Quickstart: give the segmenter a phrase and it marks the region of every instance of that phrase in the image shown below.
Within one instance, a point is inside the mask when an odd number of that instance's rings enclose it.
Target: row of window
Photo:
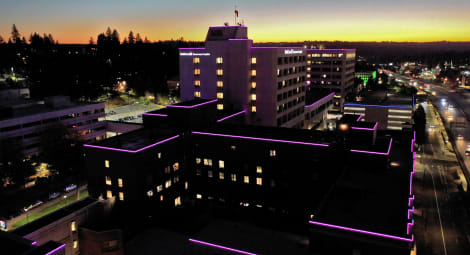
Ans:
[[[291,79],[280,81],[278,83],[278,89],[280,89],[284,88],[288,86],[292,86],[301,82],[304,82],[306,80],[305,77],[306,76],[299,76],[299,77]]]
[[[285,76],[288,75],[303,72],[307,71],[306,70],[306,66],[299,66],[297,67],[292,67],[284,69],[277,69],[277,77]]]
[[[297,98],[286,103],[277,105],[277,113],[279,113],[287,110],[291,108],[292,107],[294,107],[300,103],[305,101],[305,97],[303,96],[299,97],[297,97]]]
[[[263,183],[263,178],[261,177],[255,177],[256,184],[261,186]],[[221,180],[225,180],[225,172],[220,171],[218,174],[218,179]],[[232,182],[236,182],[237,180],[237,174],[233,173],[230,174],[230,179]],[[250,183],[250,176],[245,176],[247,175],[243,176],[243,183],[248,184]],[[207,173],[207,177],[210,178],[214,178],[214,171],[210,170],[208,170]],[[196,169],[196,175],[198,176],[202,176],[202,172],[200,169]]]
[[[293,63],[301,62],[305,62],[306,60],[306,56],[294,56],[290,57],[278,57],[278,65]]]
[[[305,87],[298,87],[293,89],[292,89],[283,93],[277,94],[277,100],[278,102],[284,100],[282,99],[287,99],[289,97],[296,96],[294,95],[301,94],[305,91]],[[303,102],[303,99],[302,100]]]
[[[216,64],[223,64],[223,57],[217,57],[216,60]],[[198,57],[194,57],[193,59],[193,63],[195,64],[199,64],[200,62],[200,58]],[[257,63],[257,59],[254,57],[252,57],[251,60],[251,64],[255,64]]]
[[[277,126],[280,126],[285,123],[290,121],[291,120],[304,113],[304,107],[302,106],[278,118],[277,119]]]
[[[196,157],[195,160],[196,164],[200,164],[203,163],[203,165],[208,166],[213,166],[213,163],[212,159],[206,158],[200,159],[202,158]],[[223,169],[225,168],[225,161],[221,160],[218,160],[218,168]],[[262,166],[257,166],[256,169],[256,173],[257,173],[261,174],[263,170],[262,171]],[[274,150],[270,150],[270,156],[274,156],[276,155],[276,151]]]

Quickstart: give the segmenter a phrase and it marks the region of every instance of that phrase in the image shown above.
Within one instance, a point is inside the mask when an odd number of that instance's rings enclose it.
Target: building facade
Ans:
[[[320,89],[335,92],[335,97],[333,110],[342,113],[346,95],[353,92],[356,53],[356,49],[307,49],[307,86],[311,89]]]
[[[60,124],[77,132],[84,141],[92,141],[104,138],[106,133],[106,122],[98,120],[105,117],[104,107],[104,103],[90,104],[77,104],[71,103],[67,97],[53,97],[40,101],[22,101],[6,105],[1,109],[3,113],[0,118],[0,140],[11,139],[18,143],[22,150],[25,156],[38,155],[41,150],[41,133],[50,125]]]
[[[209,28],[204,48],[180,48],[180,67],[181,95],[182,101],[198,98],[203,99],[218,99],[217,109],[220,111],[224,110],[233,112],[246,111],[246,120],[248,124],[267,126],[298,128],[303,128],[310,123],[305,123],[304,108],[306,104],[307,66],[307,49],[303,47],[256,47],[247,35],[247,26],[222,26]],[[322,104],[327,102],[323,99]]]

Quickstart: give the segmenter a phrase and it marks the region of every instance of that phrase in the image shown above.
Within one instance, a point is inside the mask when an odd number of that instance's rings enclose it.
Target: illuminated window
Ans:
[[[261,174],[262,172],[262,167],[261,166],[257,166],[256,170],[256,174],[257,173]]]
[[[223,62],[223,58],[221,57],[217,57],[216,60],[217,65],[218,64],[222,64]]]
[[[196,68],[195,70],[194,68],[194,75],[200,75],[200,69]]]
[[[251,74],[252,76],[256,76],[256,70],[251,70]]]
[[[307,67],[307,71],[311,71],[311,67]]]
[[[200,194],[196,194],[196,198],[198,199],[202,199],[202,195]]]
[[[249,181],[249,176],[244,176],[244,183],[247,183],[248,185]]]
[[[76,226],[76,222],[74,221],[72,221],[71,224],[71,231],[76,231],[77,230]]]
[[[258,185],[262,185],[262,178],[258,177],[256,179],[256,184]]]
[[[175,198],[174,202],[175,206],[176,207],[181,205],[181,199],[182,198],[179,197]]]
[[[231,150],[235,151],[237,147],[235,145],[231,145],[230,149],[231,147]]]
[[[162,191],[163,189],[163,185],[158,185],[156,190],[157,192],[157,193]]]
[[[307,78],[310,78],[312,76],[309,74],[307,74]]]
[[[223,87],[223,81],[217,81],[217,87]]]
[[[256,100],[256,94],[251,94],[251,100],[254,101]]]
[[[160,159],[161,159],[162,155],[160,151],[158,154],[157,152],[157,158]]]
[[[111,177],[109,176],[105,176],[105,181],[106,185],[112,185]]]
[[[204,165],[211,166],[212,166],[212,159],[204,159]]]
[[[153,196],[153,191],[151,190],[150,189],[147,193],[148,198],[149,197]]]
[[[219,160],[219,168],[224,168],[224,161],[223,160]]]
[[[223,104],[217,104],[217,109],[219,110],[223,110]]]
[[[195,91],[194,95],[196,98],[200,98],[201,97],[201,93],[199,91]]]
[[[201,162],[201,158],[196,158],[196,164],[200,164]]]
[[[173,179],[173,183],[175,183],[179,182],[179,176],[175,176]]]
[[[112,196],[112,191],[111,190],[107,190],[107,198],[111,198]]]
[[[256,82],[252,82],[251,85],[251,86],[254,90],[256,87]]]
[[[222,76],[223,74],[223,69],[217,69],[216,73],[218,76]]]
[[[219,178],[220,180],[224,180],[224,172],[219,172]]]
[[[234,183],[236,180],[236,174],[231,174],[231,179]]]
[[[280,69],[277,69],[277,75],[280,76]]]
[[[173,170],[175,171],[179,170],[179,162],[177,162],[173,164]]]
[[[311,61],[309,60],[308,59],[307,64],[311,64]]]
[[[109,160],[105,160],[105,167],[108,168],[109,168]]]
[[[311,56],[311,54],[308,54],[307,57],[310,58]]]
[[[185,182],[185,190],[187,190],[189,185],[188,186],[188,182]]]
[[[252,59],[251,57],[251,62],[252,64],[256,64],[257,62],[257,60],[254,56]]]
[[[123,192],[119,192],[119,200],[123,201],[124,200],[124,196]]]
[[[193,63],[196,64],[200,63],[200,58],[199,57],[195,57],[194,59],[193,57]]]
[[[160,201],[163,201],[164,200],[164,196],[162,194],[160,197]]]
[[[74,249],[78,248],[78,240],[74,240],[73,243],[73,247]]]
[[[208,177],[211,178],[213,177],[213,172],[210,170],[208,170]]]
[[[172,184],[171,179],[166,181],[165,182],[165,188],[169,188],[171,185]]]
[[[194,85],[196,86],[200,86],[201,82],[200,84],[200,80],[194,80]]]
[[[122,188],[123,186],[123,182],[122,178],[118,178],[118,186]]]
[[[272,157],[276,156],[276,150],[270,150],[269,155]]]
[[[256,112],[256,106],[252,106],[251,108],[251,112]]]
[[[218,100],[219,99],[223,99],[223,93],[222,92],[218,92],[217,95]]]

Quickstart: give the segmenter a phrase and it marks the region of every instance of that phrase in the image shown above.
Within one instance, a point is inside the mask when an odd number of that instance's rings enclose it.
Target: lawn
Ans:
[[[29,215],[25,218],[13,224],[13,226],[8,230],[12,230],[44,216],[64,207],[72,203],[77,201],[76,197],[76,193],[73,193],[65,199],[62,198],[60,201],[48,207],[43,208],[40,210],[36,211],[32,214],[27,214]],[[88,196],[88,190],[85,190],[80,192],[80,196],[79,200],[80,200]]]

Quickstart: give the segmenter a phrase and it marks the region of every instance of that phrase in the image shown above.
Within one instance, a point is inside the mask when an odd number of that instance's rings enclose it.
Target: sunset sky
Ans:
[[[197,1],[179,0],[164,1],[154,0],[0,0],[0,35],[6,40],[10,36],[11,26],[15,22],[21,34],[28,38],[31,32],[50,33],[61,43],[87,43],[92,35],[96,41],[97,34],[105,31],[107,27],[116,28],[123,39],[130,31],[138,32],[152,41],[183,37],[187,40],[204,40],[209,25],[221,25],[225,22],[234,23],[234,5],[237,4],[240,16],[248,27],[249,37],[257,42],[276,41],[329,40],[360,41],[470,41],[470,0],[354,0],[303,0],[299,1],[257,0],[201,0]]]

